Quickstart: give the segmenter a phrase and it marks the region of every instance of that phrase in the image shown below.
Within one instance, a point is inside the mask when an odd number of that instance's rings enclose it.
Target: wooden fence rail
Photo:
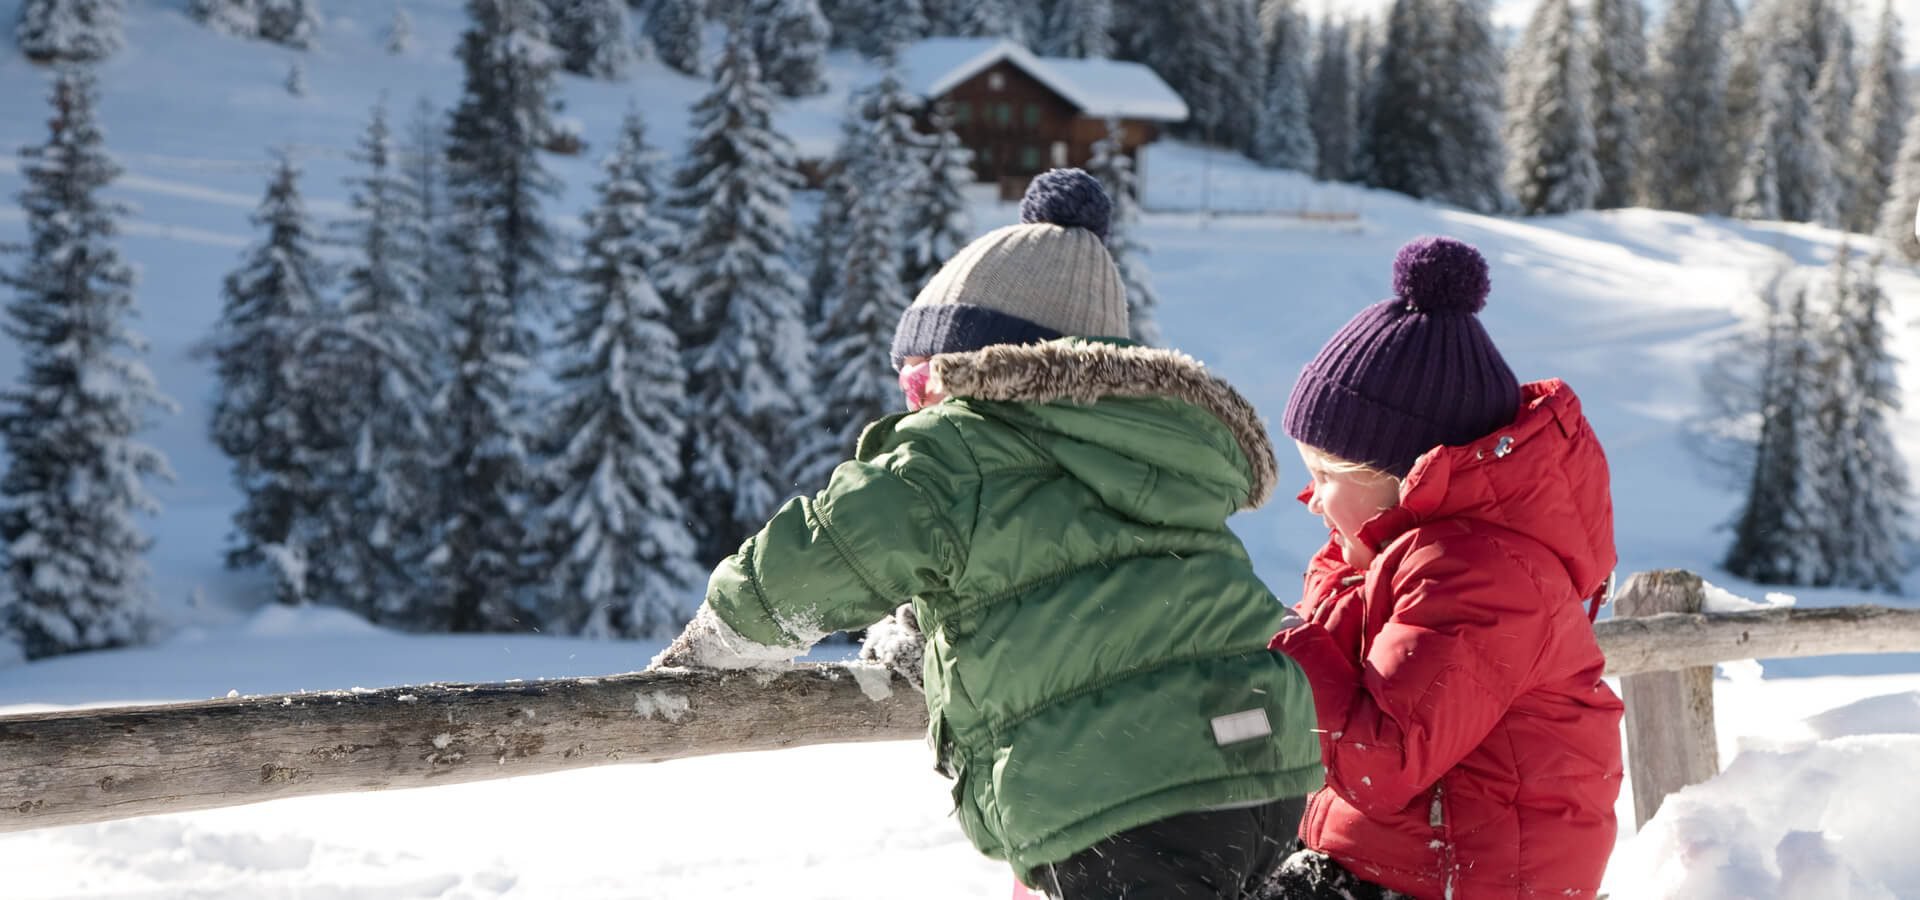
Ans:
[[[655,762],[703,755],[828,743],[917,738],[926,730],[925,706],[918,692],[874,666],[803,664],[777,672],[720,673],[668,670],[603,677],[500,684],[440,684],[387,689],[258,696],[187,703],[0,716],[0,832],[218,807],[315,794],[418,787],[527,775],[610,763]],[[1735,659],[1920,650],[1920,610],[1851,607],[1834,609],[1779,609],[1737,614],[1669,613],[1604,621],[1596,629],[1612,675],[1623,675],[1704,666]],[[1622,598],[1650,590],[1687,590],[1699,580],[1684,573],[1646,573],[1628,581]]]

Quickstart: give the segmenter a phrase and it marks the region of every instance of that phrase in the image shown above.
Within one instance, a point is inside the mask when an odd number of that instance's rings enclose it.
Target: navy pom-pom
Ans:
[[[1450,237],[1420,237],[1398,250],[1393,269],[1393,286],[1396,296],[1414,311],[1426,313],[1476,313],[1484,308],[1490,289],[1490,277],[1487,263],[1479,251],[1470,245]]]
[[[1021,203],[1021,222],[1025,224],[1054,224],[1059,226],[1084,228],[1104,241],[1108,238],[1112,204],[1110,198],[1098,180],[1083,170],[1075,168],[1055,168],[1032,178]]]

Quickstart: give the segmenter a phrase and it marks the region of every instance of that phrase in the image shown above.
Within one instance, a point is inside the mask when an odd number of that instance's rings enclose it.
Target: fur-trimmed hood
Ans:
[[[1250,403],[1228,383],[1207,372],[1202,363],[1179,351],[1081,339],[1069,339],[1029,345],[996,345],[974,352],[934,355],[930,387],[949,397],[1045,405],[1061,401],[1088,407],[1106,398],[1161,398],[1179,401],[1206,412],[1222,424],[1238,444],[1250,486],[1241,509],[1259,508],[1271,497],[1277,481],[1277,463],[1266,426]]]

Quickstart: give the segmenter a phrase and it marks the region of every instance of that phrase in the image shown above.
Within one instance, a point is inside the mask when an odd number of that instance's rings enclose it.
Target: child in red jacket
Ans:
[[[1616,560],[1606,460],[1572,390],[1558,380],[1519,384],[1476,317],[1490,289],[1486,263],[1474,248],[1449,238],[1423,238],[1402,247],[1394,266],[1395,297],[1367,308],[1340,330],[1305,369],[1288,403],[1283,428],[1299,445],[1314,482],[1300,497],[1328,526],[1332,538],[1312,560],[1297,613],[1304,621],[1280,632],[1271,645],[1296,659],[1312,682],[1328,779],[1301,822],[1299,847],[1275,874],[1269,896],[1288,898],[1594,898],[1615,838],[1614,805],[1622,779],[1618,697],[1600,680],[1604,662],[1590,624]]]

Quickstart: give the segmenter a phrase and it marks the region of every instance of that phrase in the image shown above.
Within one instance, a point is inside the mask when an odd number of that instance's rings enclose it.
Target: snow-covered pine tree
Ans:
[[[1727,161],[1729,123],[1724,94],[1728,83],[1728,61],[1724,48],[1732,28],[1732,9],[1725,0],[1674,0],[1669,5],[1653,50],[1644,108],[1646,137],[1639,195],[1652,207],[1701,214],[1721,214],[1731,209],[1723,175],[1740,160]]]
[[[1840,186],[1835,176],[1832,150],[1823,134],[1821,113],[1809,88],[1817,69],[1805,44],[1794,42],[1779,45],[1776,55],[1764,65],[1749,148],[1750,163],[1763,144],[1771,148],[1768,163],[1774,171],[1779,219],[1837,225]],[[1749,186],[1760,174],[1743,167],[1739,183]],[[1741,215],[1753,216],[1751,208],[1742,208]],[[1743,191],[1742,201],[1750,200],[1750,192]]]
[[[147,478],[170,476],[164,455],[134,439],[153,413],[172,410],[138,356],[146,349],[144,339],[128,327],[134,312],[135,274],[112,243],[125,208],[99,195],[121,171],[108,155],[94,113],[95,87],[85,69],[61,71],[54,79],[49,137],[44,144],[22,148],[19,169],[26,238],[18,268],[0,273],[0,281],[13,290],[4,330],[16,342],[21,377],[0,395],[0,436],[7,460],[0,478],[0,546],[4,546],[5,585],[0,587],[0,648],[15,647],[28,658],[129,644],[141,640],[149,594],[144,554],[150,543],[134,516],[158,510],[145,485]]]
[[[1846,144],[1854,100],[1858,86],[1858,75],[1854,61],[1856,47],[1850,17],[1840,3],[1827,0],[1813,0],[1814,12],[1821,29],[1820,64],[1814,87],[1814,106],[1831,158],[1838,159]],[[1845,6],[1851,7],[1851,0],[1845,0]]]
[[[1004,37],[1024,45],[1031,45],[1039,32],[1028,27],[1026,14],[1031,5],[1020,0],[920,0],[927,36]]]
[[[546,0],[552,44],[560,55],[562,67],[572,73],[592,78],[613,79],[624,73],[632,61],[633,54],[625,0]]]
[[[306,366],[304,343],[324,312],[320,291],[321,263],[315,254],[313,230],[298,189],[299,169],[284,152],[278,158],[252,222],[265,233],[225,281],[222,314],[209,345],[219,388],[209,420],[212,442],[230,457],[243,504],[236,512],[227,565],[237,568],[266,563],[276,580],[276,599],[284,603],[305,603],[309,597],[306,568],[308,532],[325,490],[309,464],[325,436],[321,423],[332,416],[330,405],[323,409],[314,371]]]
[[[1905,76],[1900,22],[1890,0],[1883,5],[1879,28],[1855,98],[1849,131],[1842,156],[1847,194],[1841,206],[1846,229],[1860,233],[1873,232],[1883,202],[1888,198],[1900,149],[1901,130],[1910,106]]]
[[[410,624],[424,586],[414,570],[427,549],[435,455],[428,408],[438,384],[439,326],[423,305],[419,198],[405,172],[382,105],[376,107],[354,156],[362,171],[349,180],[351,217],[345,224],[343,242],[353,253],[339,310],[309,347],[304,364],[331,392],[330,412],[316,424],[329,433],[310,454],[309,468],[325,484],[311,539],[326,561],[310,569],[309,582],[315,600],[357,611],[371,620]]]
[[[1426,0],[1393,0],[1372,89],[1372,102],[1363,107],[1369,185],[1423,198],[1439,197],[1446,186],[1447,171],[1441,164],[1446,126],[1430,96],[1433,84],[1445,83],[1436,67],[1441,30],[1436,9]]]
[[[1376,23],[1365,17],[1349,26],[1354,76],[1354,140],[1350,175],[1344,180],[1357,183],[1369,183],[1372,164],[1371,145],[1371,115],[1377,96],[1380,53],[1386,31],[1386,22]]]
[[[912,249],[903,229],[909,209],[930,194],[926,140],[915,130],[913,114],[921,102],[907,92],[896,70],[888,70],[877,83],[850,99],[861,124],[847,147],[839,192],[845,219],[827,288],[809,325],[814,348],[814,391],[795,430],[801,437],[793,468],[793,480],[803,491],[823,488],[834,465],[848,457],[862,427],[898,407],[898,391],[890,360],[891,335],[918,286],[902,268]]]
[[[659,60],[670,68],[687,75],[699,75],[704,73],[702,32],[706,19],[706,0],[652,0],[652,9],[646,20],[645,31]]]
[[[416,104],[405,138],[399,149],[398,167],[409,194],[415,201],[415,220],[400,229],[412,241],[411,257],[416,260],[421,276],[419,291],[420,306],[431,316],[445,317],[450,310],[446,299],[451,293],[448,287],[456,282],[445,236],[449,211],[446,178],[446,140],[441,111],[422,97]]]
[[[1772,67],[1755,92],[1755,103],[1760,115],[1740,168],[1734,199],[1733,215],[1750,220],[1779,220],[1782,216],[1779,175],[1781,143],[1777,136],[1789,111],[1785,94],[1783,67]]]
[[[915,188],[903,211],[905,244],[902,278],[906,292],[912,297],[931,280],[940,267],[967,243],[973,233],[964,188],[974,181],[970,166],[971,154],[954,131],[951,116],[942,105],[927,117],[933,132],[922,147],[924,178],[915,179]]]
[[[830,33],[830,46],[836,49],[854,48],[860,31],[867,25],[864,19],[867,0],[819,0],[821,11],[829,23]],[[943,5],[947,0],[935,0]]]
[[[122,0],[24,0],[19,9],[15,33],[22,55],[37,63],[82,63],[99,61],[118,51],[123,45]]]
[[[1755,445],[1746,500],[1734,524],[1735,539],[1724,564],[1728,572],[1758,583],[1808,585],[1823,583],[1829,573],[1822,551],[1822,534],[1833,525],[1821,493],[1825,436],[1820,433],[1817,386],[1822,362],[1805,285],[1789,274],[1777,276],[1764,288],[1763,299],[1769,309],[1765,353],[1759,373],[1757,405],[1761,424]]]
[[[451,367],[431,406],[435,446],[443,449],[432,509],[434,543],[425,560],[430,587],[415,615],[426,626],[458,632],[522,630],[537,623],[522,609],[523,591],[537,580],[524,563],[534,548],[528,532],[528,497],[534,486],[534,466],[529,454],[523,383],[535,339],[521,321],[498,264],[508,256],[498,244],[495,230],[479,219],[485,211],[466,208],[455,215],[461,285],[449,328]]]
[[[388,53],[395,55],[405,54],[411,49],[413,38],[413,24],[410,16],[403,7],[396,5],[392,19],[388,28],[385,47]]]
[[[1440,19],[1440,50],[1435,69],[1441,84],[1455,85],[1456,96],[1437,104],[1442,138],[1440,158],[1442,182],[1438,197],[1452,204],[1481,213],[1495,213],[1507,210],[1512,203],[1504,188],[1505,150],[1501,134],[1504,104],[1502,99],[1503,59],[1495,40],[1488,0],[1433,0]]]
[[[1358,73],[1353,54],[1351,31],[1348,24],[1328,16],[1320,24],[1309,98],[1309,113],[1316,150],[1316,178],[1328,181],[1346,181],[1354,176],[1358,123]]]
[[[1122,150],[1122,123],[1109,119],[1107,136],[1094,144],[1087,170],[1107,189],[1113,205],[1106,244],[1116,264],[1127,292],[1131,339],[1156,346],[1163,340],[1157,320],[1158,300],[1145,259],[1149,251],[1139,237],[1139,186],[1131,157]]]
[[[693,142],[671,185],[670,205],[682,224],[681,234],[658,282],[678,311],[676,326],[687,364],[689,408],[701,413],[690,420],[682,500],[697,530],[698,562],[710,565],[736,550],[743,539],[760,527],[787,490],[780,476],[789,445],[791,423],[807,392],[809,351],[802,317],[801,284],[785,256],[791,244],[790,191],[798,183],[791,144],[771,127],[772,94],[763,85],[744,36],[734,32],[720,58],[713,87],[692,109]]]
[[[690,591],[702,572],[693,564],[694,547],[675,488],[681,473],[681,444],[685,428],[684,374],[665,304],[653,286],[651,271],[659,265],[670,230],[659,214],[653,169],[658,164],[638,113],[630,111],[622,123],[618,144],[604,164],[596,205],[583,216],[587,231],[573,306],[557,340],[559,397],[545,430],[544,515],[558,570],[550,574],[541,619],[566,631],[594,637],[668,637],[692,615]]]
[[[873,421],[900,408],[899,386],[892,369],[890,353],[894,330],[911,299],[900,275],[901,246],[894,199],[877,177],[859,186],[848,213],[847,239],[842,256],[842,275],[822,309],[823,317],[815,327],[815,389],[808,398],[797,430],[801,437],[793,479],[802,490],[811,491],[824,487],[833,468],[852,454],[861,431]]]
[[[1508,69],[1506,143],[1509,154],[1506,181],[1523,215],[1553,214],[1591,208],[1600,189],[1600,175],[1595,157],[1595,138],[1589,113],[1591,74],[1585,42],[1576,22],[1571,0],[1544,0],[1536,7]]]
[[[929,24],[920,0],[865,0],[866,4],[859,33],[854,37],[854,47],[867,57],[878,60],[892,60],[899,49],[928,36]]]
[[[1892,185],[1881,207],[1876,233],[1895,259],[1911,264],[1920,262],[1920,239],[1915,238],[1916,209],[1920,207],[1920,107],[1916,107],[1905,126],[1899,159],[1894,168]]]
[[[1115,45],[1112,34],[1113,15],[1112,0],[1056,0],[1046,19],[1046,28],[1039,43],[1041,53],[1046,56],[1076,58],[1109,58],[1114,55]]]
[[[556,55],[548,41],[542,0],[468,0],[470,23],[457,50],[465,72],[463,94],[451,116],[447,145],[448,195],[454,218],[492,228],[499,288],[519,317],[549,310],[555,265],[555,240],[541,208],[542,200],[557,195],[560,186],[539,159],[542,145],[553,129],[551,114]]]
[[[259,0],[189,0],[188,8],[191,16],[197,21],[220,33],[238,37],[251,38],[259,36]]]
[[[793,98],[815,95],[827,90],[823,75],[830,28],[816,0],[750,0],[745,26],[765,81],[780,95]]]
[[[1261,68],[1252,64],[1260,60],[1258,19],[1253,0],[1196,0],[1190,3],[1167,3],[1160,0],[1113,0],[1116,53],[1122,58],[1140,62],[1155,70],[1188,104],[1191,115],[1178,131],[1218,146],[1247,148],[1255,119],[1246,112],[1260,107]]]
[[[320,26],[320,19],[315,0],[253,0],[257,5],[257,33],[259,38],[302,50],[309,47]]]
[[[1832,527],[1824,533],[1824,547],[1833,585],[1898,593],[1908,564],[1908,517],[1911,484],[1905,463],[1893,439],[1892,428],[1902,406],[1895,360],[1889,351],[1886,321],[1892,315],[1889,302],[1877,279],[1878,263],[1869,264],[1864,274],[1856,271],[1855,260],[1843,243],[1828,279],[1831,323],[1823,335],[1832,373],[1821,381],[1826,408],[1822,412],[1822,433],[1827,437],[1826,504],[1832,512]]]
[[[1839,202],[1844,193],[1838,177],[1835,135],[1844,129],[1851,102],[1851,42],[1845,22],[1825,0],[1770,0],[1758,3],[1734,45],[1735,55],[1726,91],[1732,146],[1742,161],[1756,158],[1755,143],[1771,143],[1781,218],[1838,225]],[[1748,194],[1753,174],[1743,166],[1733,169],[1736,194]],[[1777,90],[1767,82],[1776,78],[1780,81]]]
[[[1593,77],[1590,110],[1595,143],[1594,154],[1601,186],[1593,204],[1604,209],[1635,206],[1642,132],[1641,115],[1643,93],[1648,75],[1644,9],[1640,0],[1593,0],[1587,52]]]
[[[1317,171],[1317,149],[1308,103],[1310,48],[1309,22],[1292,0],[1265,0],[1259,10],[1264,55],[1266,61],[1263,96],[1250,154],[1261,165],[1298,171],[1311,175]]]

